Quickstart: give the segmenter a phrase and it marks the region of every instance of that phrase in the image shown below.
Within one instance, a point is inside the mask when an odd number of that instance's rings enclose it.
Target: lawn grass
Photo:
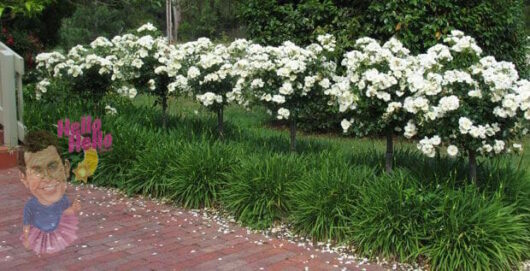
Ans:
[[[250,130],[258,133],[264,136],[280,136],[287,137],[289,132],[287,125],[281,126],[274,126],[270,125],[272,119],[266,112],[265,108],[254,108],[249,111],[239,106],[232,105],[225,108],[225,122],[232,123],[243,129]],[[324,134],[310,134],[298,131],[299,140],[311,142],[323,146],[329,146],[330,149],[340,149],[351,153],[373,150],[383,155],[386,149],[386,139],[382,138],[353,138],[334,133]],[[215,115],[188,97],[171,97],[168,111],[170,115],[177,116],[205,118],[215,118]],[[521,169],[530,169],[530,135],[522,139],[523,149],[523,154],[507,155],[511,160],[513,165]],[[416,149],[416,142],[401,137],[395,137],[394,147],[396,151],[412,151]],[[151,106],[154,102],[155,98],[153,96],[141,95],[134,99],[134,104],[138,106]],[[479,161],[484,160],[479,158]]]

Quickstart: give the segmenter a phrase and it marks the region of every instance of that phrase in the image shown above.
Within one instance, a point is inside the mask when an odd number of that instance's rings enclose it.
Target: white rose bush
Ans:
[[[241,59],[236,65],[240,79],[237,84],[234,92],[239,93],[240,89],[244,89],[246,93],[244,96],[255,104],[264,105],[277,119],[290,121],[290,151],[296,151],[296,121],[298,113],[302,107],[306,106],[309,99],[317,92],[323,93],[331,87],[331,80],[336,71],[336,64],[328,57],[335,47],[335,39],[330,35],[318,37],[319,44],[315,43],[303,48],[298,46],[291,42],[286,42],[277,47],[269,46],[265,47],[255,44],[248,47],[246,58]]]
[[[193,95],[200,104],[211,111],[217,113],[218,125],[218,132],[221,138],[224,132],[223,117],[224,107],[228,104],[234,102],[241,104],[245,102],[242,98],[241,91],[234,90],[238,76],[238,72],[234,65],[242,57],[249,42],[243,39],[236,40],[227,46],[221,44],[215,45],[208,39],[202,38],[195,42],[187,43],[180,46],[178,49],[184,52],[184,62],[186,67],[181,71],[186,71],[185,74],[180,74],[175,77],[175,82],[173,86],[181,89],[189,94]]]
[[[100,99],[109,89],[133,99],[139,92],[157,96],[156,103],[162,106],[162,126],[167,127],[168,96],[173,95],[189,95],[201,105],[217,114],[219,136],[223,135],[223,111],[228,104],[234,103],[247,107],[251,105],[264,105],[275,119],[290,121],[290,150],[296,150],[296,129],[298,113],[315,97],[329,97],[328,105],[338,106],[339,112],[348,116],[340,122],[344,132],[359,136],[372,135],[385,135],[387,140],[385,171],[391,172],[393,161],[393,137],[402,134],[405,138],[418,140],[417,148],[428,157],[435,157],[442,150],[450,157],[465,156],[470,158],[470,179],[476,180],[476,156],[492,156],[521,150],[521,144],[512,141],[527,133],[530,116],[529,81],[520,79],[512,63],[496,60],[490,56],[481,56],[482,50],[472,38],[457,30],[451,32],[442,44],[435,45],[422,54],[413,55],[394,37],[382,44],[368,37],[358,39],[353,50],[345,53],[338,69],[334,58],[335,40],[331,35],[320,35],[315,43],[303,48],[287,40],[281,46],[264,46],[242,39],[234,41],[229,45],[215,44],[206,38],[174,45],[169,44],[152,24],[146,24],[132,33],[114,37],[112,41],[100,36],[87,47],[79,45],[73,48],[65,55],[55,52],[40,54],[37,58],[41,79],[35,86],[38,99],[59,79],[73,84],[75,89],[85,90],[94,99]]]
[[[38,76],[42,80],[36,84],[36,98],[39,99],[46,93],[49,86],[59,82],[67,84],[77,95],[84,99],[92,100],[95,106],[99,104],[104,95],[109,91],[112,83],[113,70],[113,64],[117,57],[110,53],[110,48],[113,44],[105,38],[101,37],[91,43],[89,47],[85,47],[80,45],[71,48],[68,53],[64,55],[58,52],[44,53],[39,54],[36,59]],[[100,111],[101,107],[96,109]]]
[[[177,51],[174,45],[168,43],[164,37],[161,37],[159,31],[152,24],[146,24],[137,29],[135,34],[126,34],[122,36],[117,36],[112,39],[113,47],[113,53],[119,56],[115,64],[116,76],[113,78],[116,82],[115,86],[118,93],[133,98],[140,92],[156,97],[155,101],[155,105],[160,105],[162,109],[162,124],[163,128],[167,128],[167,112],[169,96],[177,94],[168,87],[171,81],[171,76],[180,68],[178,62],[171,62],[169,61]]]
[[[447,45],[438,44],[429,49],[426,54],[418,55],[415,71],[408,74],[407,82],[413,95],[405,100],[404,109],[413,116],[404,128],[406,138],[419,138],[418,149],[428,157],[433,157],[445,147],[447,155],[453,157],[460,155],[469,157],[470,179],[476,181],[477,156],[492,156],[508,152],[519,151],[521,145],[510,141],[526,134],[525,123],[530,119],[528,115],[530,88],[527,80],[519,80],[515,66],[510,62],[497,61],[491,56],[481,56],[482,51],[472,38],[459,31],[452,31],[445,40]]]
[[[402,109],[405,100],[410,94],[406,84],[406,75],[411,72],[411,62],[408,51],[398,40],[393,38],[381,46],[376,40],[365,37],[357,40],[355,44],[355,50],[345,53],[342,63],[346,70],[345,76],[336,78],[336,82],[326,94],[330,95],[339,103],[339,112],[347,112],[350,117],[343,120],[341,125],[345,133],[350,130],[355,130],[355,134],[361,136],[369,134],[385,134],[387,139],[386,164],[386,172],[392,171],[393,151],[393,134],[402,130],[407,113]]]

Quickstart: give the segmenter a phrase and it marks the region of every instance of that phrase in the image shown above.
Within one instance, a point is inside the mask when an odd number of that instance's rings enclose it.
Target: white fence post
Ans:
[[[0,42],[0,122],[4,128],[4,144],[9,147],[14,147],[18,145],[18,140],[23,141],[25,133],[25,127],[23,124],[23,104],[22,81],[22,76],[24,73],[24,59],[17,54],[4,44]]]

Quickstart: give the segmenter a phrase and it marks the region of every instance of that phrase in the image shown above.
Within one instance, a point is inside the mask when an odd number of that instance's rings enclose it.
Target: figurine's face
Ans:
[[[25,174],[21,173],[21,180],[23,183],[38,200],[42,205],[49,205],[54,203],[61,199],[65,192],[66,188],[66,179],[69,177],[70,165],[66,160],[64,165],[55,147],[50,145],[48,148],[34,153],[28,152],[23,153],[26,166],[26,170]]]

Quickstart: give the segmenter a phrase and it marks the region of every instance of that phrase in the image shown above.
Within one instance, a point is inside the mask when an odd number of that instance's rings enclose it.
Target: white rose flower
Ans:
[[[132,99],[137,95],[137,90],[134,88],[130,88],[128,91],[129,98]]]
[[[200,71],[197,67],[193,66],[191,67],[190,67],[187,73],[188,80],[189,79],[193,79],[199,76],[200,75]]]
[[[404,136],[409,139],[413,137],[417,134],[417,128],[413,122],[411,121],[409,121],[405,127],[404,129],[405,131]]]
[[[514,142],[513,147],[514,149],[519,152],[522,151],[523,148],[521,144],[515,143]]]
[[[325,78],[323,80],[319,82],[319,84],[322,88],[326,89],[330,87],[330,83],[329,79]]]
[[[449,156],[454,157],[459,153],[458,148],[454,145],[449,145],[447,148],[447,152]]]
[[[341,126],[343,129],[344,133],[346,133],[351,126],[352,124],[351,122],[345,119],[344,118],[341,122]]]
[[[285,97],[282,95],[275,95],[272,97],[272,101],[278,104],[282,104],[285,103]]]
[[[460,117],[459,122],[459,128],[461,133],[463,134],[467,134],[471,128],[473,123],[471,120],[465,117]]]
[[[117,110],[109,105],[106,105],[105,108],[106,114],[112,115],[116,115],[117,114]]]
[[[459,108],[459,100],[457,96],[453,95],[445,97],[444,97],[440,99],[439,104],[439,106],[442,111],[442,112],[446,112],[453,111]]]
[[[288,119],[290,114],[290,111],[289,110],[284,108],[280,108],[278,111],[278,115],[277,118],[280,119]]]
[[[441,138],[437,135],[433,136],[430,140],[430,142],[431,144],[436,146],[440,144],[441,142]]]
[[[148,82],[148,88],[151,90],[155,90],[156,86],[156,84],[154,80],[155,79],[150,79]]]
[[[284,82],[282,86],[281,86],[279,90],[280,94],[285,95],[289,95],[293,93],[294,91],[291,83],[289,82]]]
[[[254,79],[251,83],[251,88],[255,89],[256,88],[262,88],[264,85],[264,83],[262,79],[258,78],[259,79]]]
[[[501,153],[504,149],[505,145],[505,142],[501,140],[495,140],[495,143],[493,147],[494,152],[497,154]]]

